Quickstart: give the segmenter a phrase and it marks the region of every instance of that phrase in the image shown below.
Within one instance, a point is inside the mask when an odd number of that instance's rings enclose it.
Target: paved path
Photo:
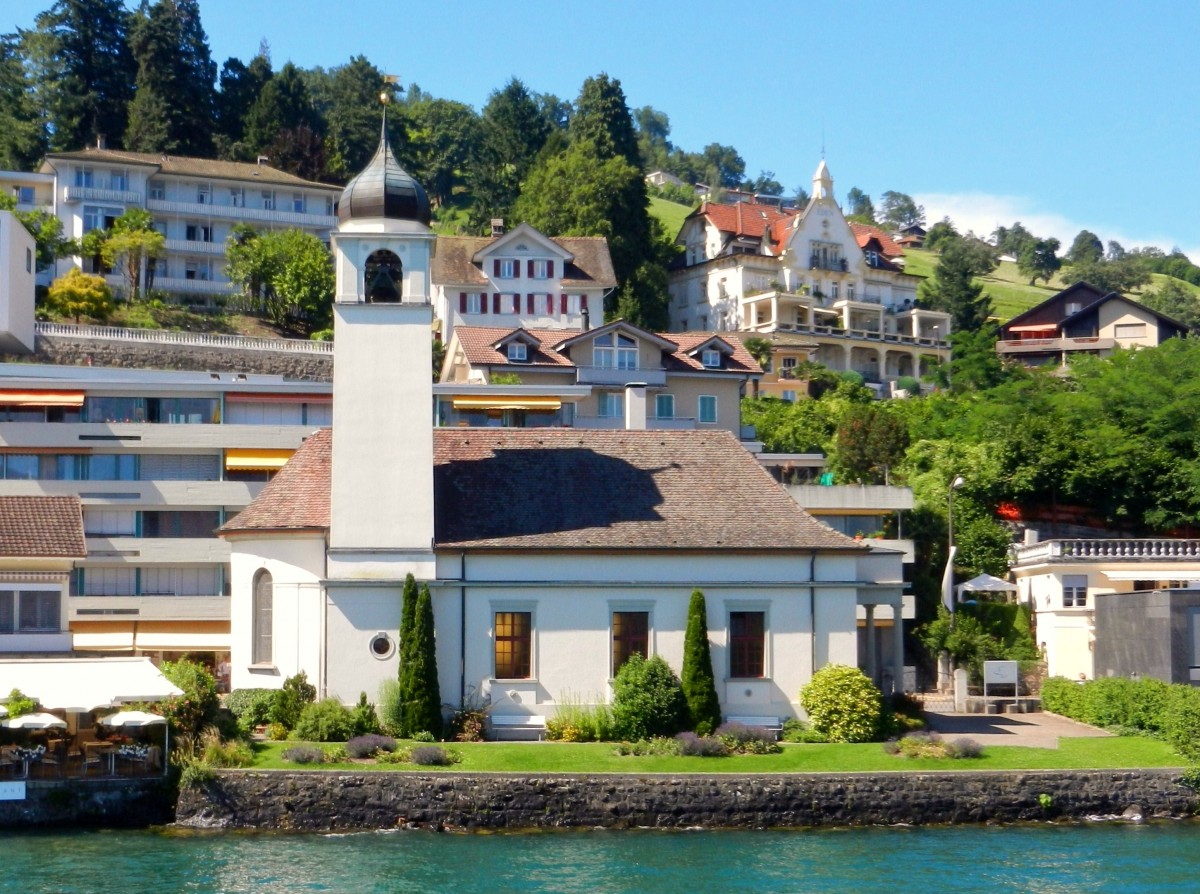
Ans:
[[[968,737],[984,746],[1005,745],[1057,749],[1059,737],[1106,737],[1113,734],[1057,715],[1042,712],[1012,715],[960,714],[927,711],[925,715],[930,728],[946,738]]]

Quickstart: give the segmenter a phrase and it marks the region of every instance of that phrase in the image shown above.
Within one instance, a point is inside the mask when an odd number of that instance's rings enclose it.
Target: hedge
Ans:
[[[1051,677],[1044,682],[1041,695],[1043,707],[1047,710],[1095,726],[1122,729],[1150,735],[1161,735],[1183,756],[1190,760],[1200,759],[1200,689],[1180,684],[1170,684],[1154,678],[1131,679],[1111,677],[1088,681],[1076,681],[1061,677]]]

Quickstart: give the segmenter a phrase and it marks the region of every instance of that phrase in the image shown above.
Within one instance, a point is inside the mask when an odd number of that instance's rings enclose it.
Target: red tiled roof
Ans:
[[[449,288],[465,286],[487,286],[490,281],[484,271],[472,259],[477,252],[495,240],[489,237],[438,236],[430,277],[434,282]],[[609,288],[617,285],[606,238],[600,237],[546,237],[574,256],[574,261],[567,263],[561,281],[563,288]]]
[[[729,432],[616,431],[512,428],[508,429],[434,429],[435,546],[446,548],[541,550],[570,549],[861,550],[863,546],[825,526],[803,511]],[[308,439],[292,459],[245,511],[223,527],[224,532],[299,530],[328,527],[331,430],[322,430]]]
[[[509,364],[507,355],[491,346],[517,330],[509,328],[464,326],[460,325],[454,331],[469,363],[473,366]],[[529,352],[529,360],[519,365],[575,368],[568,356],[554,350],[553,346],[582,334],[582,329],[523,329],[539,341],[539,346]],[[660,338],[668,340],[678,346],[678,350],[664,356],[664,366],[668,371],[689,369],[704,370],[701,360],[687,355],[693,348],[716,335],[722,336],[726,333],[700,332],[688,333],[654,333]],[[733,350],[722,370],[761,374],[762,369],[737,338],[725,338]]]
[[[745,202],[729,204],[705,202],[694,214],[706,216],[711,224],[724,233],[754,238],[761,238],[771,225],[780,220],[789,220],[800,213],[794,210],[783,211],[773,205]]]
[[[84,534],[81,503],[76,496],[0,496],[0,556],[15,558],[83,558],[87,552]]]
[[[849,224],[860,247],[865,247],[872,237],[878,239],[883,254],[889,259],[901,256],[903,252],[889,234],[877,227],[850,221]]]

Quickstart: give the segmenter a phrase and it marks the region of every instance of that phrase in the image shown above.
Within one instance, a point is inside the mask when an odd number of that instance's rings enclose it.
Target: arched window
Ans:
[[[402,293],[402,265],[400,259],[390,251],[381,249],[372,253],[367,259],[364,280],[366,300],[370,303],[397,303],[401,301]]]
[[[254,579],[252,602],[252,664],[271,664],[273,660],[273,576],[265,570],[259,570]]]

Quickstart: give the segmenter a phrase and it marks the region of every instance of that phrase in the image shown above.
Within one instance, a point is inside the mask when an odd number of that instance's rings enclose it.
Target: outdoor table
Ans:
[[[115,775],[115,766],[116,748],[107,742],[97,741],[83,743],[83,747],[88,760],[94,754],[98,757],[107,757],[108,775]]]

